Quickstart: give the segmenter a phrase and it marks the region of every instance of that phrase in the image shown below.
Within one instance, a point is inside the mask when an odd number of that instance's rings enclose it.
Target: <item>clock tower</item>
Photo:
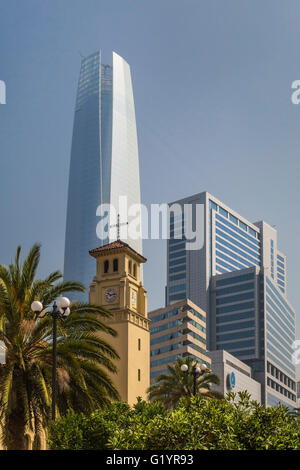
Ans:
[[[110,337],[109,341],[115,349],[120,357],[115,363],[118,370],[117,374],[112,374],[111,377],[119,392],[122,401],[126,401],[131,405],[135,403],[138,396],[147,399],[147,389],[150,384],[150,341],[149,320],[147,314],[147,296],[140,277],[140,265],[147,260],[120,239],[101,247],[94,249],[89,252],[97,261],[96,275],[90,287],[89,302],[93,304],[105,307],[113,315],[105,321],[118,332],[115,338]]]

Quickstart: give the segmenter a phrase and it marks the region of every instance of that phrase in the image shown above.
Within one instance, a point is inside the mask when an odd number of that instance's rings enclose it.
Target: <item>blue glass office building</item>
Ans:
[[[280,401],[291,407],[295,405],[296,395],[295,366],[292,362],[293,342],[295,338],[295,313],[287,299],[286,256],[277,248],[277,231],[263,221],[252,223],[234,211],[210,194],[205,192],[176,202],[183,207],[187,204],[204,206],[204,216],[202,222],[204,230],[204,246],[198,250],[186,250],[185,238],[175,239],[175,231],[184,221],[171,210],[170,223],[170,240],[168,240],[166,301],[167,305],[188,298],[206,312],[207,341],[209,350],[226,350],[252,367],[253,377],[262,384],[262,401],[268,406]]]
[[[82,59],[76,100],[72,142],[69,182],[65,246],[64,279],[80,281],[88,288],[95,274],[95,267],[92,259],[88,254],[89,250],[110,241],[109,238],[103,241],[96,236],[96,227],[100,219],[96,214],[97,207],[103,203],[112,203],[118,212],[119,206],[119,196],[127,196],[128,207],[135,203],[140,204],[140,186],[138,150],[135,113],[130,68],[124,59],[114,52],[112,65],[102,64],[100,51]],[[142,239],[123,239],[138,252],[142,254]],[[80,300],[87,300],[87,294],[74,296]]]

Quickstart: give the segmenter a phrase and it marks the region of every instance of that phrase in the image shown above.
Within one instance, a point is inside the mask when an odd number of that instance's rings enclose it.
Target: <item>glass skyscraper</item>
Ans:
[[[119,196],[127,196],[128,207],[140,203],[140,185],[138,147],[134,104],[130,68],[126,61],[113,51],[112,65],[102,64],[100,51],[82,59],[76,100],[72,142],[69,181],[65,246],[64,279],[81,281],[88,290],[96,271],[93,260],[88,254],[89,250],[113,240],[100,240],[96,234],[96,227],[101,218],[96,215],[97,206],[104,203],[111,203],[119,212]],[[137,252],[142,253],[142,237],[138,239],[123,239]],[[87,295],[75,295],[78,300],[87,300]]]
[[[256,266],[261,267],[268,271],[268,275],[276,284],[282,293],[286,295],[286,256],[277,248],[277,231],[272,227],[263,221],[254,223],[249,221],[207,192],[204,192],[175,202],[183,207],[186,203],[194,206],[199,204],[204,206],[204,247],[199,250],[186,250],[184,236],[180,239],[175,238],[176,230],[181,223],[184,227],[184,220],[179,216],[170,215],[170,240],[168,240],[167,259],[167,274],[166,305],[179,300],[189,298],[201,308],[207,312],[209,308],[210,296],[209,287],[212,276]],[[175,203],[169,203],[171,207]]]
[[[204,192],[175,202],[180,205],[190,204],[194,207],[198,204],[204,205],[204,243],[203,248],[195,251],[187,250],[185,238],[175,239],[176,230],[183,222],[178,214],[170,214],[170,241],[168,239],[166,305],[188,298],[206,312],[206,325],[208,350],[226,350],[252,367],[253,377],[262,384],[262,402],[267,406],[271,406],[280,401],[291,407],[295,406],[296,396],[295,366],[292,361],[293,345],[295,338],[295,312],[287,298],[286,257],[277,247],[277,231],[264,221],[252,223],[207,192]]]

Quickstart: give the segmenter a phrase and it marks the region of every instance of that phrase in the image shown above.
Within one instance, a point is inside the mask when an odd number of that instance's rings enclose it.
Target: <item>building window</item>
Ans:
[[[226,218],[228,218],[228,212],[224,209],[220,207],[219,209],[219,213]]]
[[[134,264],[133,267],[133,276],[136,277],[136,264]]]
[[[141,371],[142,370],[138,369],[138,381],[142,380],[141,379]]]
[[[238,225],[238,219],[234,216],[231,214],[229,216],[231,222],[236,223],[234,224]]]
[[[141,348],[141,340],[142,339],[138,338],[138,349],[140,352]]]
[[[132,263],[133,262],[129,261],[128,266],[128,270],[131,275],[132,272]]]
[[[104,273],[108,273],[109,271],[109,262],[110,261],[106,260],[104,262]]]
[[[113,262],[113,270],[114,272],[118,272],[118,259],[114,259]]]
[[[246,224],[241,221],[239,221],[239,225],[243,230],[247,231],[247,227],[248,228]]]
[[[212,209],[216,211],[217,211],[217,206],[214,202],[210,200],[210,209]]]

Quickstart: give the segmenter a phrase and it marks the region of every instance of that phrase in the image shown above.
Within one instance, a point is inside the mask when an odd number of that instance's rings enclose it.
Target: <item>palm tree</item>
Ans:
[[[167,366],[169,373],[167,374],[161,374],[156,377],[154,382],[148,389],[149,398],[159,400],[168,408],[176,406],[176,405],[181,397],[187,397],[189,400],[193,394],[193,379],[192,369],[195,363],[191,357],[183,358],[177,358],[173,366],[169,365]],[[214,384],[218,385],[220,382],[218,377],[212,373],[210,369],[207,369],[198,374],[196,381],[197,394],[204,398],[213,398],[222,399],[223,395],[216,391],[211,390],[211,385]],[[180,369],[183,364],[188,365],[188,370],[185,372]]]
[[[0,339],[4,343],[6,358],[5,364],[0,366],[0,422],[2,430],[2,440],[8,449],[26,449],[26,434],[29,430],[34,437],[34,447],[39,449],[41,431],[49,425],[51,404],[52,336],[52,319],[49,315],[41,319],[36,318],[30,307],[33,300],[40,300],[46,310],[58,296],[71,291],[84,292],[85,288],[81,283],[59,281],[63,277],[59,271],[53,272],[45,280],[34,280],[40,259],[40,245],[34,244],[21,267],[20,262],[20,247],[16,250],[15,261],[8,266],[0,265]],[[116,368],[112,361],[118,358],[117,352],[98,333],[115,336],[116,332],[102,321],[109,317],[110,313],[95,305],[73,303],[70,308],[71,313],[64,321],[58,323],[57,356],[57,415],[63,415],[68,410],[87,413],[98,407],[102,407],[119,396],[108,373],[116,373]]]
[[[289,414],[295,418],[299,420],[300,420],[300,407],[296,407],[294,408],[292,409],[294,410],[289,411]]]

